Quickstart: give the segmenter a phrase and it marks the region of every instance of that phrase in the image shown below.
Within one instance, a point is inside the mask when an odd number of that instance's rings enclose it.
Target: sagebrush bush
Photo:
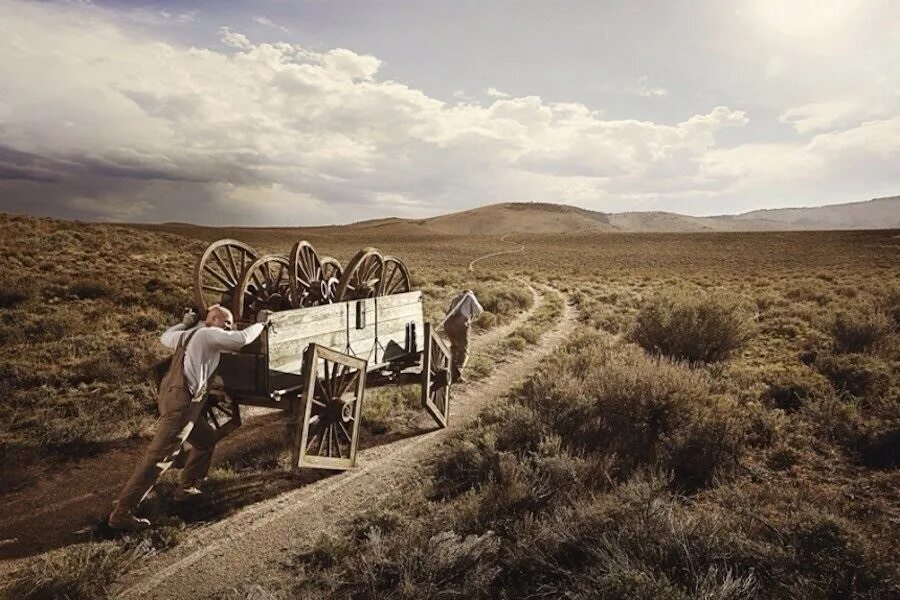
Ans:
[[[877,311],[871,305],[850,311],[840,311],[835,316],[831,328],[833,339],[833,350],[837,353],[860,353],[873,351],[883,344],[895,326],[886,315]]]
[[[80,299],[92,299],[109,298],[115,295],[115,290],[107,282],[96,280],[83,280],[71,284],[68,291],[72,295],[76,296]]]
[[[727,474],[736,466],[744,444],[744,433],[732,400],[712,398],[708,380],[700,373],[664,359],[651,358],[626,347],[612,347],[599,334],[575,338],[565,351],[556,355],[551,363],[523,387],[519,401],[546,417],[546,422],[568,447],[575,451],[616,456],[619,472],[625,476],[640,466],[657,465],[675,473],[677,483],[691,489],[709,484],[717,473]]]
[[[0,280],[0,308],[14,308],[31,300],[36,294],[35,284],[31,279],[14,279],[4,278]]]
[[[820,305],[825,305],[830,301],[831,297],[828,287],[820,281],[814,280],[800,280],[802,281],[792,283],[785,293],[786,298],[797,301],[814,302]]]
[[[820,373],[808,366],[802,365],[788,365],[769,374],[765,377],[768,387],[764,394],[762,399],[767,405],[790,412],[798,410],[807,402],[825,397],[832,393],[829,381]]]
[[[671,296],[658,296],[645,304],[638,312],[631,333],[631,338],[651,354],[660,354],[679,360],[708,363],[726,360],[744,347],[752,335],[753,329],[749,318],[736,299],[719,295],[696,296],[684,293]]]
[[[816,367],[823,375],[829,379],[834,387],[839,393],[865,399],[872,399],[884,393],[890,384],[890,368],[884,361],[866,354],[850,353],[848,354],[827,355],[817,358]]]

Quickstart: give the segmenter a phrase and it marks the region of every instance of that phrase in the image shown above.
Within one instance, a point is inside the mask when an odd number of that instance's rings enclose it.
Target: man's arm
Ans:
[[[473,311],[472,318],[474,319],[479,317],[484,311],[484,310],[474,293],[471,293],[470,296],[473,306],[472,305]]]
[[[165,346],[172,349],[176,348],[182,332],[186,331],[186,327],[183,323],[179,323],[167,329],[160,337],[160,342]]]
[[[222,350],[235,351],[252,342],[260,335],[265,326],[263,323],[256,323],[241,330],[226,331],[215,327],[211,333],[211,342],[216,345]]]

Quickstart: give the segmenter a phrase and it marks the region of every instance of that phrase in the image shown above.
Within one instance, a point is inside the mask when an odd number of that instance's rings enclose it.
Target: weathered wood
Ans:
[[[345,470],[355,466],[358,442],[360,417],[364,395],[367,366],[365,361],[314,344],[309,346],[304,356],[303,419],[298,419],[292,452],[292,466],[296,468],[307,466],[339,470]]]
[[[421,388],[422,405],[434,419],[440,428],[444,428],[448,425],[450,406],[450,394],[452,367],[452,361],[450,351],[436,334],[431,324],[426,322],[425,348],[424,346],[421,379]]]
[[[306,337],[288,341],[270,347],[268,358],[270,369],[293,372],[293,369],[287,369],[285,365],[302,359],[302,354],[311,342],[330,348],[342,350],[347,348],[347,332],[345,328],[340,330]]]
[[[386,296],[381,296],[377,297],[377,300],[379,307],[389,308],[395,306],[415,303],[417,302],[421,304],[422,300],[422,292],[418,290],[414,291]]]
[[[413,304],[402,305],[391,307],[383,307],[378,305],[376,313],[376,319],[378,323],[400,319],[406,319],[410,320],[417,319],[421,321],[423,317],[422,305],[418,302]]]
[[[240,353],[222,352],[216,374],[222,378],[224,388],[232,392],[251,392],[260,391],[266,387],[265,377],[260,370],[265,368],[265,357],[261,355]]]
[[[285,311],[273,314],[269,319],[269,343],[299,339],[324,332],[347,328],[347,315],[348,307],[347,303],[336,304]]]

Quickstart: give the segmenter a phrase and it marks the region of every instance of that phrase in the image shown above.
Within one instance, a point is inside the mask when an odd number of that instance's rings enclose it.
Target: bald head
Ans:
[[[207,308],[207,315],[205,321],[206,326],[213,327],[217,327],[228,330],[232,329],[233,323],[234,321],[232,312],[228,309],[217,304],[215,304]]]

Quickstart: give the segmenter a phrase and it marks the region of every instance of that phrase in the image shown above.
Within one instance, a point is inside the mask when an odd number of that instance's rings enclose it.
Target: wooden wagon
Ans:
[[[259,406],[288,411],[293,468],[347,469],[355,466],[365,388],[416,383],[421,386],[421,404],[441,427],[446,427],[449,415],[452,359],[446,345],[424,319],[421,291],[411,291],[408,270],[398,258],[382,256],[375,248],[362,249],[344,269],[334,258],[320,258],[310,244],[298,241],[288,258],[273,255],[259,256],[248,246],[232,240],[222,240],[211,245],[197,263],[195,294],[201,313],[212,301],[231,306],[239,329],[251,325],[260,309],[271,310],[263,335],[240,351],[223,353],[216,376],[212,378],[204,416],[222,438],[240,425],[240,405]]]

